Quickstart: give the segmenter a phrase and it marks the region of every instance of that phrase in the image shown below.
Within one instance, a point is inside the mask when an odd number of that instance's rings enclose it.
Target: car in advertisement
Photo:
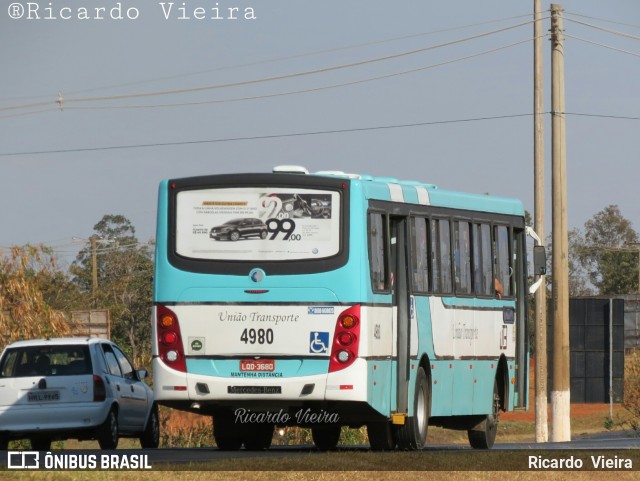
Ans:
[[[268,229],[266,224],[261,220],[257,218],[240,218],[236,219],[230,220],[221,225],[212,228],[210,232],[210,238],[217,240],[226,239],[233,241],[236,241],[243,238],[254,237],[258,237],[262,239],[266,238],[268,234]]]

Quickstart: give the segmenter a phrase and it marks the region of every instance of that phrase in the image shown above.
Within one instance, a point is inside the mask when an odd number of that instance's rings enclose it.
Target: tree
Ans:
[[[590,287],[588,274],[583,265],[579,254],[584,244],[584,237],[579,229],[571,229],[568,233],[568,237],[569,255],[568,259],[569,277],[569,293],[571,297],[586,296],[594,295],[594,290]]]
[[[600,295],[612,295],[638,292],[638,249],[632,245],[638,243],[638,234],[633,228],[631,222],[624,217],[617,205],[609,205],[586,222],[584,228],[584,236],[576,247],[576,255],[585,271],[591,284],[596,287]]]
[[[153,274],[152,251],[150,244],[140,244],[135,235],[135,228],[127,218],[121,215],[106,215],[94,227],[95,232],[92,237],[96,240],[96,270],[98,284],[96,294],[95,305],[109,310],[111,322],[111,337],[128,350],[136,363],[142,352],[150,352],[151,331],[150,318],[152,296]],[[93,291],[93,253],[90,239],[86,247],[81,250],[71,268],[75,283],[86,293]]]
[[[16,340],[69,335],[71,331],[71,324],[62,311],[51,307],[46,301],[42,289],[43,279],[55,276],[57,268],[51,250],[43,246],[26,246],[12,248],[10,254],[0,259],[0,343],[5,344]]]

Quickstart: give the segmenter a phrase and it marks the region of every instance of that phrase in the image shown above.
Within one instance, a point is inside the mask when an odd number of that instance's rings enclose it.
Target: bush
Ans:
[[[625,423],[635,432],[636,436],[640,436],[640,350],[633,350],[630,354],[628,353],[625,358],[625,367],[624,398],[623,405],[630,415],[630,419]]]

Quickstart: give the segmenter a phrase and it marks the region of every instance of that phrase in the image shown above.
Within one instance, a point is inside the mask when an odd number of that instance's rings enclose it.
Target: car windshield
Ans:
[[[55,376],[85,374],[90,374],[92,370],[88,346],[84,345],[38,345],[11,348],[7,349],[0,363],[0,378],[39,376]]]

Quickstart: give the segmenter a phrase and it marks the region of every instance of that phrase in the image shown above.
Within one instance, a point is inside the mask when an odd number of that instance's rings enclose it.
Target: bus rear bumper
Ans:
[[[210,402],[227,404],[231,401],[273,401],[285,403],[315,401],[367,401],[367,362],[363,359],[358,359],[349,367],[337,372],[291,377],[278,376],[278,373],[245,373],[240,376],[225,377],[196,374],[186,374],[169,368],[157,358],[153,360],[154,384],[154,394],[156,401],[170,403],[174,401],[190,401],[194,403],[205,403]]]

